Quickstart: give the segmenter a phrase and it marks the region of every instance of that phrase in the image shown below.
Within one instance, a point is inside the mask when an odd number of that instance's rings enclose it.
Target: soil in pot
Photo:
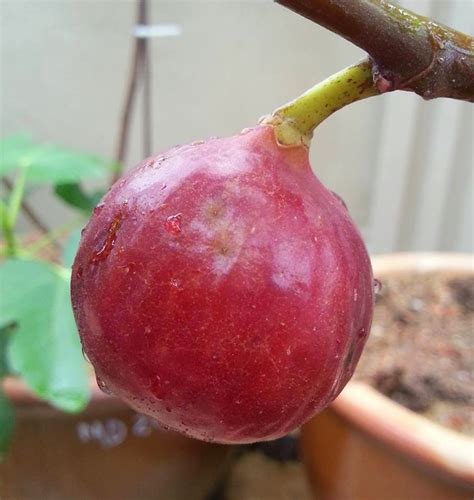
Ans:
[[[474,354],[474,277],[454,272],[397,273],[385,278],[377,301],[371,333],[355,374],[355,379],[365,381],[396,402],[445,426],[468,435],[474,435],[474,372],[471,365]]]

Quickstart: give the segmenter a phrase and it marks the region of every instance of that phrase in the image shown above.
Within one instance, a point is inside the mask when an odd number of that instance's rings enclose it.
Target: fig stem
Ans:
[[[294,146],[303,144],[309,147],[314,129],[322,122],[336,111],[351,103],[380,94],[373,81],[372,64],[367,58],[342,70],[319,83],[294,100],[274,111],[272,115],[263,119],[260,123],[272,125],[279,143],[286,146]]]
[[[380,92],[399,90],[414,92],[426,99],[445,97],[474,102],[474,37],[460,32],[384,0],[275,0],[279,3],[345,38],[367,52],[373,62],[374,82],[380,86]]]

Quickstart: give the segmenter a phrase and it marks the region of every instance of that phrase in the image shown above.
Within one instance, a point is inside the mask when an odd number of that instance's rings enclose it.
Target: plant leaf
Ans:
[[[8,445],[11,433],[13,429],[14,417],[13,409],[3,393],[0,386],[0,461],[2,460]],[[6,360],[6,350],[12,328],[10,325],[0,329],[0,384],[2,377],[8,374],[8,368]]]
[[[9,370],[7,362],[6,354],[7,348],[8,343],[11,337],[11,332],[14,330],[15,326],[14,324],[9,324],[11,325],[4,326],[0,328],[0,379],[5,376],[9,374]]]
[[[63,262],[64,266],[69,268],[72,267],[73,262],[78,248],[81,237],[81,230],[76,230],[71,233],[63,248]]]
[[[30,182],[59,184],[62,183],[73,183],[83,179],[95,177],[99,177],[108,171],[107,164],[94,156],[78,153],[50,145],[37,148],[28,158],[28,179]]]
[[[14,414],[13,409],[10,403],[2,391],[0,389],[0,462],[4,456],[8,446],[13,429],[14,425]]]
[[[66,411],[79,411],[87,404],[89,395],[87,374],[70,302],[69,285],[69,270],[46,263],[34,261],[9,260],[0,267],[0,281],[3,291],[0,306],[0,325],[5,325],[15,322],[17,326],[8,345],[7,354],[8,363],[13,372],[19,375],[39,397],[47,400],[55,406]]]
[[[59,184],[54,187],[56,195],[58,196],[69,205],[79,209],[88,214],[90,214],[94,207],[98,204],[104,193],[103,191],[94,192],[92,195],[86,194],[78,183],[68,183],[66,184]]]
[[[12,135],[0,141],[0,175],[2,176],[19,167],[28,167],[28,181],[38,183],[73,183],[83,179],[101,176],[110,171],[115,166],[94,156],[73,151],[52,145],[43,145],[35,144],[27,135]]]
[[[0,141],[0,176],[3,176],[21,165],[23,160],[34,150],[35,146],[28,135],[21,134],[10,136]]]

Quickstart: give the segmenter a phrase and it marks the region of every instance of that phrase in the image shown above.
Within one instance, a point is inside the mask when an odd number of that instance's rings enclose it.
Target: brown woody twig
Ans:
[[[474,39],[469,36],[382,0],[275,0],[279,3],[342,36],[364,50],[370,55],[373,66],[372,72],[375,85],[381,93],[394,90],[412,91],[426,99],[445,97],[474,102]]]
[[[131,115],[134,101],[140,77],[144,66],[147,62],[147,42],[146,38],[136,37],[135,41],[133,57],[128,81],[124,106],[120,123],[118,143],[115,158],[117,166],[110,180],[112,185],[121,175],[125,158],[129,135]],[[139,0],[137,7],[137,15],[136,24],[143,25],[147,23],[148,10],[147,7],[147,0]],[[145,115],[144,122],[146,124],[144,132],[145,136],[149,131],[148,122]],[[144,147],[146,148],[150,142],[145,138],[145,142]]]

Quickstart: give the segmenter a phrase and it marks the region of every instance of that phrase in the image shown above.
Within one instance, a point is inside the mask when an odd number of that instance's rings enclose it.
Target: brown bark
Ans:
[[[426,99],[445,97],[474,102],[474,42],[472,37],[435,22],[382,0],[275,0],[281,4],[347,39],[367,52],[372,59],[374,81],[380,92],[395,90],[412,91]]]

